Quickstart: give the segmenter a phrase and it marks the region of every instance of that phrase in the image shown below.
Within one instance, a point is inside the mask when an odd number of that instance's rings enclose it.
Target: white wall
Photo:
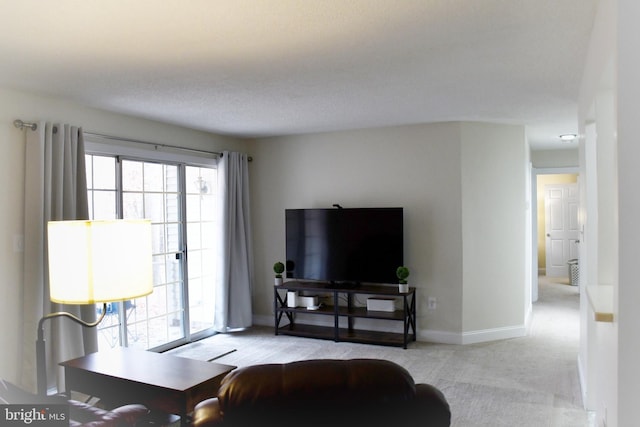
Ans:
[[[22,325],[22,275],[23,259],[22,252],[14,251],[14,239],[23,235],[23,205],[25,132],[13,127],[13,120],[35,121],[40,120],[59,121],[81,126],[87,131],[168,144],[177,144],[200,149],[214,150],[230,149],[244,151],[247,145],[231,138],[222,137],[169,125],[110,113],[67,102],[8,89],[0,88],[0,144],[2,148],[0,159],[0,176],[3,187],[0,208],[0,272],[0,324],[3,328],[0,338],[0,377],[12,381],[18,381],[23,334]],[[27,347],[31,346],[35,349],[35,343],[26,343]]]
[[[579,151],[578,147],[573,149],[542,150],[535,150],[531,152],[531,160],[534,168],[557,168],[578,167],[579,163]]]
[[[346,207],[401,206],[405,212],[405,262],[411,269],[410,283],[417,287],[419,330],[431,329],[457,331],[461,326],[460,285],[462,278],[459,254],[461,242],[460,217],[459,138],[459,127],[453,123],[425,126],[410,126],[263,139],[256,142],[252,151],[258,160],[252,166],[252,202],[256,255],[256,288],[254,292],[254,311],[268,324],[272,324],[272,264],[284,258],[284,209],[289,208],[331,207],[336,202]],[[434,313],[426,310],[427,296],[437,297],[439,305]]]
[[[405,262],[411,269],[410,283],[417,287],[418,334],[420,339],[444,342],[463,342],[462,332],[501,328],[522,330],[524,314],[525,212],[525,154],[523,129],[509,126],[450,123],[441,123],[262,139],[255,141],[251,151],[258,160],[252,164],[252,201],[256,271],[256,285],[253,304],[257,323],[272,325],[273,283],[271,265],[284,257],[284,209],[289,208],[330,207],[334,202],[346,207],[373,206],[402,206],[405,210]],[[494,207],[477,199],[471,181],[477,178],[499,194],[494,200],[506,206],[496,217]],[[466,235],[481,250],[468,261],[463,258],[463,205],[469,197]],[[507,225],[509,232],[485,242],[484,226],[510,215]],[[463,301],[463,283],[470,282],[476,298],[467,315]],[[490,155],[480,155],[485,161],[475,164],[469,156],[474,146],[482,152],[486,143]],[[479,320],[476,305],[491,308],[488,319]],[[427,297],[437,298],[437,310],[427,310]],[[494,257],[499,247],[508,248],[499,258]],[[510,279],[499,285],[494,284],[496,277]],[[484,192],[488,189],[479,184],[477,191]],[[471,320],[462,328],[465,316]],[[489,249],[488,257],[483,255],[485,248]],[[463,150],[468,160],[463,164]],[[479,279],[483,273],[490,277]]]
[[[623,318],[622,311],[618,308],[619,290],[637,288],[634,280],[624,283],[622,279],[622,253],[626,250],[630,255],[638,252],[632,240],[623,250],[623,228],[618,228],[623,215],[622,180],[618,180],[618,163],[623,157],[619,148],[625,145],[619,128],[623,118],[619,116],[620,108],[617,98],[616,64],[617,49],[616,30],[618,23],[617,0],[600,0],[598,7],[581,86],[578,118],[580,130],[581,217],[584,228],[584,234],[581,239],[585,253],[581,258],[581,339],[579,359],[580,372],[586,409],[595,412],[597,425],[624,426],[637,424],[637,412],[632,403],[625,411],[620,404],[620,379],[627,377],[633,382],[638,382],[637,360],[629,365],[626,373],[622,374],[620,361],[622,340],[638,343],[637,334],[622,335]],[[588,294],[595,296],[596,292],[587,291],[587,287],[595,288],[604,284],[614,291],[607,295],[607,301],[592,298],[595,304],[613,307],[614,323],[596,322]],[[635,164],[633,148],[626,156]],[[633,326],[637,326],[638,316],[632,313]],[[633,44],[637,38],[637,30],[633,29]],[[626,142],[635,144],[633,137]],[[637,388],[633,401],[637,402]],[[630,24],[629,29],[635,28],[635,24]],[[632,120],[637,123],[637,114]],[[638,12],[633,17],[638,18]]]
[[[465,342],[473,342],[477,332],[496,333],[503,338],[505,333],[521,337],[525,332],[525,284],[530,284],[530,276],[526,272],[526,260],[527,223],[527,207],[526,167],[527,153],[523,128],[518,126],[499,126],[466,122],[462,127],[462,227],[464,271],[463,302],[464,307],[463,330],[466,336]]]
[[[640,181],[640,169],[637,164],[640,157],[640,146],[637,141],[640,134],[640,119],[638,111],[638,101],[640,97],[640,57],[638,53],[638,41],[640,37],[640,2],[632,0],[618,0],[618,53],[617,110],[619,208],[619,265],[618,278],[619,282],[618,303],[619,326],[618,333],[619,354],[618,371],[618,426],[628,426],[638,422],[638,396],[640,396],[640,365],[638,361],[640,353],[640,335],[637,330],[640,323],[640,287],[638,281],[638,242],[640,242],[640,193],[637,188]]]

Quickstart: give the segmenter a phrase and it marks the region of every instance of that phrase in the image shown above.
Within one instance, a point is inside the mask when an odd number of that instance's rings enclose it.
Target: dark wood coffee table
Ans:
[[[213,363],[147,351],[121,347],[108,351],[102,351],[60,363],[65,372],[65,386],[68,393],[74,391],[97,397],[108,406],[115,406],[132,403],[141,403],[152,409],[181,416],[183,426],[188,423],[188,414],[192,412],[195,405],[206,398],[216,396],[222,377],[237,367],[228,365]]]

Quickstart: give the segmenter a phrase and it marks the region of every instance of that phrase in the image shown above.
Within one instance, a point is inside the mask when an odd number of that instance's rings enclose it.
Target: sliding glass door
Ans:
[[[89,154],[87,158],[87,176],[91,219],[144,218],[152,220],[154,291],[149,296],[131,301],[110,304],[107,309],[107,315],[98,328],[100,349],[120,345],[145,349],[164,349],[210,333],[213,325],[213,279],[215,270],[213,249],[215,240],[214,221],[216,177],[216,169],[174,163]]]
[[[208,335],[213,326],[215,301],[214,287],[215,273],[217,269],[216,261],[218,257],[215,251],[216,245],[215,206],[217,183],[216,169],[189,166],[185,166],[186,186],[186,235],[188,239],[187,261],[188,283],[188,307],[187,311],[190,337],[196,339],[204,335]]]

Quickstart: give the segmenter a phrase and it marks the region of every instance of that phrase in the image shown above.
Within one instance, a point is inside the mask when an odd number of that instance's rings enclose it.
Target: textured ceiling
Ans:
[[[596,0],[109,0],[0,0],[0,86],[65,98],[94,107],[217,133],[245,137],[277,135],[456,120],[484,121],[525,125],[534,148],[569,147],[558,140],[558,134],[577,131],[577,99]]]

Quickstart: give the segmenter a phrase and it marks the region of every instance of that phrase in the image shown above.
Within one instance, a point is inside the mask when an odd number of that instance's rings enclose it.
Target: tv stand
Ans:
[[[359,287],[361,283],[353,282],[329,282],[327,286],[331,289],[355,289]]]
[[[397,286],[360,284],[355,287],[349,287],[350,284],[340,284],[324,282],[313,282],[289,281],[274,287],[274,301],[275,335],[288,335],[331,340],[402,347],[406,349],[410,341],[416,341],[416,312],[415,287],[410,287],[408,292],[400,293]],[[287,307],[287,295],[288,291],[303,291],[309,293],[325,294],[330,299],[330,303],[313,310],[302,307]],[[354,300],[355,295],[361,295],[369,297],[398,298],[402,300],[402,309],[391,312],[367,310],[367,307],[355,307]],[[394,322],[401,322],[403,326],[403,333],[358,329],[354,328],[354,320],[359,319],[375,319]],[[333,326],[321,326],[296,322],[296,317],[300,314],[329,317],[332,321]],[[346,319],[346,327],[340,325],[340,319]],[[288,320],[288,324],[281,325],[284,317]],[[340,304],[340,300],[346,300],[346,304]]]

